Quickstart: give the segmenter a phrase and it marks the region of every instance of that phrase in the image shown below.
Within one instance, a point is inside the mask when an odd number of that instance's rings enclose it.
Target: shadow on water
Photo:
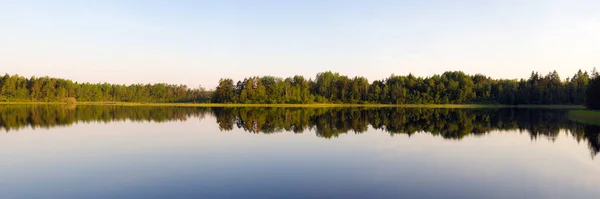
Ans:
[[[360,133],[366,132],[369,127],[387,132],[391,135],[400,134],[412,135],[418,133],[425,133],[449,139],[459,140],[467,136],[475,136],[484,135],[494,131],[517,131],[528,133],[532,139],[545,138],[555,140],[560,132],[565,132],[573,136],[578,142],[583,141],[587,143],[593,158],[600,150],[600,127],[581,124],[568,120],[566,110],[552,109],[518,109],[514,108],[496,109],[442,109],[420,108],[239,108],[221,108],[141,106],[132,107],[122,106],[73,106],[41,105],[5,105],[0,107],[0,128],[8,132],[18,130],[25,127],[40,128],[49,128],[61,126],[68,126],[76,123],[125,121],[142,122],[161,122],[184,121],[190,118],[198,118],[203,119],[207,115],[215,116],[219,127],[222,131],[229,131],[238,128],[251,133],[275,133],[288,131],[296,133],[300,133],[311,130],[315,132],[318,137],[327,138],[334,138],[349,132]]]

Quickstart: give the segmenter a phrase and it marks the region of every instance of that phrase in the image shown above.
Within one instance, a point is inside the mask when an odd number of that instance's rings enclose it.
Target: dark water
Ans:
[[[5,106],[0,106],[0,139],[0,198],[477,198],[600,198],[600,161],[596,154],[600,151],[600,128],[571,122],[566,117],[566,110],[538,109],[407,109],[385,108],[376,109],[350,108],[327,109],[323,108],[215,108],[84,106],[71,107],[59,106]]]

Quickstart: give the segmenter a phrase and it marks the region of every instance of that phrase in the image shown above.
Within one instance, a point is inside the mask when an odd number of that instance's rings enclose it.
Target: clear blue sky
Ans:
[[[497,78],[526,78],[534,70],[544,74],[556,69],[563,79],[572,75],[579,69],[589,70],[600,65],[600,1],[554,0],[440,1],[365,1],[338,0],[278,1],[153,1],[89,0],[58,1],[0,0],[0,73],[61,77],[79,81],[125,83],[148,83],[163,82],[213,88],[221,76],[238,80],[246,76],[267,75],[286,77],[298,74],[313,78],[318,72],[330,70],[351,76],[366,76],[369,80],[382,79],[392,74],[403,75],[410,73],[421,76],[428,76],[450,70],[460,70],[471,74],[480,73]]]

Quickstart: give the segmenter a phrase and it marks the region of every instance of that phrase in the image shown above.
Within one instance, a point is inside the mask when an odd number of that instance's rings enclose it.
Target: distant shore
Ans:
[[[126,106],[163,106],[186,107],[288,107],[311,108],[336,107],[374,107],[372,108],[385,107],[412,108],[551,108],[555,109],[559,108],[564,109],[584,109],[583,105],[514,105],[492,104],[320,104],[316,103],[312,104],[231,104],[209,103],[150,103],[128,102],[77,102],[76,105],[103,105]],[[0,105],[53,105],[68,104],[63,102],[0,102]]]

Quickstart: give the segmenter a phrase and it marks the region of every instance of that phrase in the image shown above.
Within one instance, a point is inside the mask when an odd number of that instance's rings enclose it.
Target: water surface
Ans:
[[[600,149],[600,127],[583,125],[566,120],[566,110],[538,109],[470,109],[380,108],[213,108],[161,107],[0,105],[0,128],[5,134],[0,136],[0,198],[596,198],[600,197],[600,162],[596,156]]]

